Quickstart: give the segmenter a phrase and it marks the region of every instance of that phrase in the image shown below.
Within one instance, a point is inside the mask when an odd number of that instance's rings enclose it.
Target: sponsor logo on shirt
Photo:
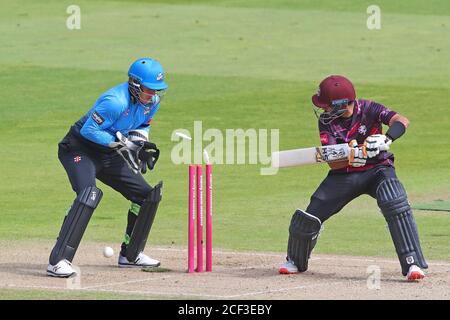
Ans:
[[[92,119],[98,124],[100,125],[104,122],[104,118],[101,116],[96,112],[95,111],[92,115]]]

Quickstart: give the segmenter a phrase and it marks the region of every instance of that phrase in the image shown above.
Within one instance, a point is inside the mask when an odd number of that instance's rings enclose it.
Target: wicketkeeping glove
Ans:
[[[367,153],[366,153],[364,145],[360,147],[359,148],[357,141],[353,140],[349,142],[350,151],[349,158],[349,165],[355,167],[361,167],[366,165],[367,157]]]
[[[152,171],[156,163],[159,158],[160,151],[156,146],[154,143],[149,142],[145,141],[142,146],[140,150],[139,149],[138,157],[141,162],[140,169],[141,173],[144,174],[147,172],[147,166]]]
[[[366,149],[367,155],[368,158],[372,158],[376,156],[381,152],[379,151],[385,151],[389,150],[392,141],[385,136],[386,135],[378,134],[377,134],[367,137],[363,145]]]
[[[155,164],[159,157],[159,150],[154,143],[149,142],[143,139],[134,140],[132,141],[127,138],[123,136],[121,132],[117,132],[116,135],[119,141],[114,143],[111,147],[115,148],[118,153],[125,161],[132,171],[136,174],[140,172],[144,174],[147,170],[147,166],[151,170],[153,169]]]
[[[141,141],[131,141],[127,138],[119,131],[115,134],[119,141],[114,143],[109,146],[114,148],[118,154],[122,157],[132,171],[136,174],[140,171],[141,161],[138,156],[139,151],[142,147]]]

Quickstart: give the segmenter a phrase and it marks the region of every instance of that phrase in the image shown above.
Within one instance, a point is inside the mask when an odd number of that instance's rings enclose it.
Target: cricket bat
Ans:
[[[340,144],[297,149],[274,152],[272,154],[272,167],[279,168],[305,165],[321,163],[327,162],[328,163],[348,159],[350,152],[350,148],[347,143]]]

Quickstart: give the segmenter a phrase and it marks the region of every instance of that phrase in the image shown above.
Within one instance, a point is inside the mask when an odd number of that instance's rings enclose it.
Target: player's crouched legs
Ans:
[[[125,238],[119,257],[118,265],[125,268],[136,267],[158,267],[161,263],[159,261],[151,258],[144,254],[143,253],[157,210],[160,201],[162,196],[162,181],[149,191],[147,196],[140,206],[133,202],[128,214],[128,223]]]
[[[279,269],[279,273],[284,274],[289,274],[301,272],[305,272],[308,268],[308,261],[311,253],[317,241],[317,239],[320,233],[322,223],[318,218],[302,210],[297,209],[292,217],[289,229],[289,234],[287,260]]]
[[[402,270],[402,274],[410,280],[416,280],[424,277],[424,272],[419,268],[429,268],[422,253],[417,228],[407,197],[405,189],[399,180],[395,178],[389,178],[382,182],[378,187],[376,192],[378,204],[388,224],[390,232],[400,263]]]

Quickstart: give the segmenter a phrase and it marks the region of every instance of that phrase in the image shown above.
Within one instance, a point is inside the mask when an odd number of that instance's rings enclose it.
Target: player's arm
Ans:
[[[385,151],[389,150],[391,143],[401,137],[405,133],[406,129],[409,125],[409,120],[405,117],[379,104],[374,103],[374,109],[378,113],[379,121],[389,126],[389,128],[385,135],[379,134],[369,136],[366,140],[364,144],[369,158],[375,157],[381,151]]]
[[[401,137],[406,131],[406,129],[409,125],[409,120],[405,117],[399,114],[396,114],[390,118],[389,121],[385,121],[388,123],[389,127],[385,135],[380,134],[369,136],[366,140],[365,144],[369,158],[376,155],[381,151],[389,150],[391,143]]]
[[[400,122],[406,127],[404,128],[408,128],[410,122],[409,121],[406,117],[402,115],[397,113],[391,118],[388,125],[389,125],[390,128],[395,122]]]
[[[106,130],[120,117],[122,107],[113,99],[106,99],[99,103],[94,109],[92,113],[83,126],[80,131],[80,134],[86,139],[93,142],[107,147],[113,145],[117,138]]]
[[[401,137],[405,132],[409,125],[409,120],[405,117],[399,114],[396,114],[390,119],[389,124],[389,128],[386,134],[387,139],[393,141]]]

